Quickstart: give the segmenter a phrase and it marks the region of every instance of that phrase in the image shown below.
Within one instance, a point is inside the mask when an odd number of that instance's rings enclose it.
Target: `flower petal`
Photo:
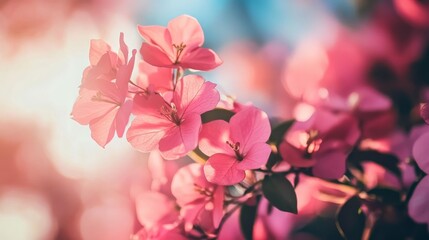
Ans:
[[[199,192],[195,190],[195,185],[198,185],[200,187],[205,188],[207,184],[201,185],[197,183],[196,179],[203,178],[205,181],[205,177],[203,172],[202,165],[197,163],[193,163],[179,169],[174,176],[171,183],[171,191],[173,195],[177,200],[177,204],[181,207],[185,205],[193,202],[198,199],[204,199],[206,195],[203,195]]]
[[[156,149],[160,141],[164,136],[168,130],[174,126],[171,122],[166,119],[156,116],[146,115],[143,117],[138,117],[134,119],[130,127],[127,132],[127,139],[133,147],[140,151],[145,152],[149,152]]]
[[[218,92],[215,88],[216,84],[206,81],[201,76],[195,75],[188,75],[180,79],[177,83],[176,88],[173,100],[176,103],[180,103],[180,105],[176,106],[180,115],[184,116],[185,114],[194,113],[201,114],[212,109],[216,107],[220,99],[220,96]]]
[[[159,143],[159,149],[161,153],[164,158],[169,160],[174,159],[185,156],[188,152],[196,148],[198,143],[198,136],[200,131],[201,125],[201,118],[199,114],[188,114],[183,120],[179,126],[175,126],[169,130]]]
[[[414,219],[416,221],[422,223],[428,223],[429,221],[429,210],[428,206],[429,198],[429,176],[425,176],[418,184],[414,191],[412,196],[410,199],[408,206],[408,210],[410,217]]]
[[[425,121],[425,122],[429,124],[429,107],[428,103],[424,103],[420,105],[420,114]]]
[[[304,158],[304,151],[299,149],[298,149],[287,141],[283,141],[280,145],[279,147],[279,151],[284,161],[295,167],[310,167],[314,165],[316,161],[314,158],[309,158],[311,159]]]
[[[107,52],[111,50],[111,47],[104,41],[100,39],[92,39],[90,42],[90,50],[89,55],[90,65],[95,66],[93,65],[97,65],[103,55]]]
[[[112,110],[116,105],[110,103],[99,101],[93,101],[92,98],[96,95],[97,91],[93,90],[84,89],[82,88],[79,96],[75,103],[71,114],[73,119],[83,125],[87,125],[91,121],[104,115],[108,112]]]
[[[126,100],[121,106],[117,112],[116,117],[116,130],[118,137],[122,137],[124,133],[126,126],[128,123],[133,106],[133,101],[129,100]]]
[[[343,176],[345,172],[346,166],[346,161],[347,155],[340,149],[333,149],[326,152],[317,152],[314,157],[317,159],[315,164],[313,167],[312,171],[315,176],[326,179],[337,179]]]
[[[182,15],[173,19],[169,22],[167,27],[171,37],[171,43],[179,45],[182,43],[186,44],[186,49],[192,50],[197,47],[201,47],[204,42],[204,36],[203,31],[199,23],[195,18],[188,15]]]
[[[429,174],[429,150],[428,146],[429,138],[429,133],[425,133],[419,137],[414,144],[412,151],[414,157],[418,165],[425,173]]]
[[[221,185],[232,185],[237,183],[241,181],[245,178],[245,171],[235,168],[238,163],[237,159],[233,156],[219,153],[215,154],[209,158],[204,167],[204,172],[206,177],[208,181]]]
[[[260,167],[266,163],[271,152],[271,148],[268,144],[261,142],[259,143],[255,143],[250,150],[246,153],[245,154],[244,159],[237,164],[237,168],[243,170],[256,169]]]
[[[180,65],[184,68],[188,68],[198,70],[206,71],[211,70],[221,65],[223,62],[220,58],[212,49],[204,48],[198,48],[194,50],[183,55],[183,56],[180,60]]]
[[[268,117],[266,113],[255,107],[251,106],[235,114],[230,120],[231,137],[235,142],[240,142],[240,146],[241,152],[247,152],[249,147],[250,148],[256,143],[261,142],[265,143],[268,139],[271,133],[271,129]]]
[[[148,44],[159,47],[162,52],[167,56],[172,56],[173,54],[173,48],[170,33],[169,33],[167,28],[160,26],[143,26],[139,25],[138,30],[140,34]]]
[[[213,195],[213,207],[214,205],[213,212],[213,223],[215,228],[218,228],[223,216],[224,195],[224,187],[220,186],[217,186],[215,191]]]
[[[144,60],[145,61],[150,64],[154,66],[163,67],[176,68],[177,66],[173,64],[173,60],[169,58],[169,57],[160,47],[152,45],[145,43],[143,43],[141,47],[140,52]]]
[[[217,153],[223,153],[233,155],[234,153],[230,146],[225,142],[231,141],[230,136],[230,131],[228,122],[221,120],[216,120],[203,124],[199,139],[199,147],[202,152],[208,156],[211,156]]]
[[[110,111],[105,114],[105,115],[91,121],[89,124],[91,131],[91,136],[100,146],[104,147],[107,143],[111,141],[114,135],[115,131],[115,118],[117,111],[118,108],[115,108]]]

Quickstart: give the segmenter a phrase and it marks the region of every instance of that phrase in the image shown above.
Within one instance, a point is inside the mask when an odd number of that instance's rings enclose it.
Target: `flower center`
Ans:
[[[240,148],[240,143],[238,142],[234,143],[229,141],[226,141],[226,142],[231,148],[234,152],[237,159],[238,160],[240,161],[244,159],[244,156],[239,152]]]
[[[176,124],[176,125],[180,125],[181,121],[177,113],[177,109],[174,103],[170,103],[170,105],[165,105],[161,106],[160,110],[160,114],[166,118],[170,121]]]
[[[321,142],[322,144],[322,140],[319,136],[319,132],[316,130],[309,130],[300,135],[300,142],[303,147],[304,153],[304,158],[309,159],[311,159],[313,153],[317,152],[320,148]]]
[[[210,197],[213,195],[213,190],[202,187],[195,183],[194,184],[194,190],[202,195]]]
[[[174,64],[180,64],[179,59],[182,53],[186,46],[186,43],[185,45],[182,41],[182,43],[179,44],[181,45],[173,44],[171,45],[175,48],[176,52],[176,60],[175,58]]]
[[[102,102],[110,103],[115,105],[120,106],[121,104],[105,97],[101,92],[97,92],[96,95],[94,95],[91,99],[91,101],[95,101]]]

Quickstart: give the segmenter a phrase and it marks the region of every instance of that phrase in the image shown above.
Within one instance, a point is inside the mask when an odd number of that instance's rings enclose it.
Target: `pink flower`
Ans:
[[[140,51],[145,61],[155,66],[161,67],[178,68],[176,67],[188,68],[205,71],[213,69],[222,64],[222,61],[213,50],[201,47],[204,42],[204,36],[202,28],[196,19],[187,15],[182,15],[170,21],[167,27],[157,26],[138,26],[138,29],[141,35],[145,40]]]
[[[315,112],[311,118],[305,122],[295,122],[285,136],[284,141],[280,144],[279,149],[280,153],[285,161],[295,167],[312,167],[313,174],[316,176],[329,179],[335,179],[340,177],[344,174],[346,157],[358,139],[360,134],[357,121],[348,114],[336,114],[326,111],[321,110]]]
[[[194,224],[202,221],[201,217],[204,211],[208,211],[212,217],[213,227],[218,228],[223,215],[224,187],[213,184],[207,181],[204,175],[203,168],[200,164],[194,163],[181,168],[175,175],[172,180],[171,189],[172,193],[177,200],[177,204],[181,207],[181,214],[184,218],[186,227],[189,224]]]
[[[195,75],[188,75],[178,81],[175,91],[170,94],[166,94],[163,99],[160,95],[140,96],[138,101],[141,106],[136,112],[137,116],[132,123],[127,133],[127,138],[134,148],[143,152],[149,152],[158,149],[165,159],[176,159],[185,155],[196,147],[198,143],[198,137],[201,126],[201,114],[214,108],[218,103],[220,98],[219,94],[215,88],[216,85],[210,82],[206,82],[202,77]]]
[[[129,119],[132,107],[132,101],[127,98],[128,90],[128,85],[134,65],[135,53],[135,49],[131,58],[128,62],[128,49],[123,40],[123,35],[121,32],[120,39],[120,44],[121,48],[119,54],[114,53],[110,51],[110,46],[101,40],[91,40],[90,57],[91,65],[85,70],[79,95],[73,107],[72,114],[73,119],[83,125],[89,124],[91,131],[91,136],[100,146],[104,147],[107,143],[111,141],[116,131],[118,136],[122,137]]]
[[[162,93],[168,91],[173,91],[173,81],[172,83],[173,70],[169,68],[162,68],[153,66],[144,61],[140,61],[139,66],[139,74],[137,80],[137,85],[141,88],[145,89],[147,92],[151,93],[155,92],[158,93]],[[136,89],[138,91],[140,90]]]
[[[210,156],[204,167],[204,171],[207,178],[210,182],[222,185],[231,185],[242,181],[245,177],[245,170],[256,169],[265,164],[271,151],[270,146],[266,143],[271,132],[269,120],[266,113],[254,107],[249,107],[237,113],[231,118],[229,123],[222,120],[216,120],[203,125],[203,129],[201,133],[199,147],[206,155]]]
[[[141,240],[154,239],[160,240],[161,239],[186,239],[181,233],[178,211],[176,210],[174,201],[163,194],[158,192],[142,192],[135,198],[136,205],[137,217],[142,227],[131,239]]]
[[[411,198],[408,205],[408,210],[409,214],[416,222],[425,223],[429,223],[429,210],[428,206],[429,196],[429,175],[426,175],[419,183],[415,189]],[[429,133],[425,133],[417,139],[413,147],[413,155],[417,163],[421,170],[428,174],[429,174],[429,153],[427,145],[429,141]]]

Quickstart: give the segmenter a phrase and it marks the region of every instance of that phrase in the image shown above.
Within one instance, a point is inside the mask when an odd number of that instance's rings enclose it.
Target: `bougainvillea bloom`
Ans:
[[[429,175],[426,175],[419,183],[415,189],[411,198],[410,199],[408,207],[408,211],[411,217],[416,221],[422,223],[429,223],[429,210],[428,206],[429,196]],[[429,174],[429,150],[427,144],[429,141],[429,133],[425,133],[416,141],[413,147],[413,155],[419,167],[427,174]]]
[[[211,212],[214,228],[218,227],[223,215],[224,187],[213,184],[207,181],[204,174],[202,165],[195,163],[186,166],[180,169],[173,178],[171,186],[171,191],[177,200],[177,204],[181,207],[181,214],[184,218],[186,223],[194,224],[199,217],[201,217],[203,211],[207,211]]]
[[[141,35],[145,40],[141,48],[141,53],[145,61],[155,66],[175,68],[180,67],[206,71],[213,69],[220,65],[222,61],[212,49],[202,48],[204,41],[204,35],[201,26],[195,18],[187,15],[182,15],[170,21],[167,27],[157,26],[139,26],[138,29]]]
[[[138,91],[144,89],[150,93],[162,93],[166,91],[173,91],[173,81],[172,83],[173,70],[170,68],[166,68],[156,67],[151,65],[144,61],[140,61],[139,66],[139,74],[137,78],[137,86],[141,88],[135,90]]]
[[[316,176],[329,179],[333,179],[341,177],[345,171],[345,162],[347,155],[358,139],[360,134],[357,121],[348,114],[334,114],[327,111],[320,110],[315,112],[311,118],[305,122],[295,122],[286,135],[284,141],[279,145],[279,150],[284,160],[293,166],[298,167],[313,167],[313,174]]]
[[[120,48],[119,55],[110,51],[110,46],[100,40],[94,40],[91,42],[90,55],[91,66],[85,70],[79,95],[73,107],[72,116],[76,121],[83,125],[89,124],[91,131],[91,136],[100,146],[104,147],[113,137],[116,132],[119,137],[122,137],[129,119],[132,108],[132,101],[127,98],[128,90],[128,85],[134,65],[136,51],[134,50],[132,56],[128,62],[128,49],[123,40],[123,34],[120,35]]]
[[[136,204],[137,217],[142,227],[131,239],[141,240],[156,239],[158,240],[163,239],[187,239],[182,235],[180,233],[180,229],[178,228],[179,220],[178,222],[179,213],[175,208],[175,204],[173,200],[168,198],[167,196],[161,193],[149,191],[147,192],[143,192],[138,195],[135,200]],[[155,212],[154,209],[158,209]]]
[[[206,155],[210,156],[204,167],[204,171],[207,178],[210,182],[222,185],[231,185],[242,181],[245,177],[245,170],[256,169],[265,164],[271,151],[270,146],[265,142],[268,140],[271,130],[269,120],[266,113],[254,107],[249,107],[237,113],[231,118],[229,123],[222,120],[217,120],[204,124],[201,134],[199,147]]]
[[[215,88],[215,83],[207,82],[201,77],[196,75],[188,75],[178,81],[176,88],[169,100],[168,97],[163,98],[158,94],[140,98],[142,107],[140,112],[135,112],[138,114],[132,123],[127,133],[127,140],[138,150],[144,152],[149,152],[158,148],[162,155],[166,159],[176,159],[185,155],[196,147],[198,143],[198,137],[201,126],[201,114],[214,108],[218,103],[220,98],[219,94]]]

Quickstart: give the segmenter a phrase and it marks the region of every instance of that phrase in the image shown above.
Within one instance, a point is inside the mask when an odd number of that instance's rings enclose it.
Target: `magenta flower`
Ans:
[[[215,68],[222,64],[222,61],[212,49],[202,48],[204,41],[204,36],[202,28],[196,19],[187,15],[182,15],[170,21],[167,27],[157,26],[138,26],[138,29],[141,35],[145,40],[140,51],[145,61],[155,66],[161,67],[178,68],[176,67],[188,68],[207,71]]]
[[[89,124],[91,131],[91,136],[100,146],[104,147],[107,143],[111,141],[116,131],[118,136],[122,137],[129,119],[132,108],[132,100],[127,98],[128,90],[128,85],[134,65],[136,51],[134,50],[131,58],[128,62],[128,49],[123,40],[123,35],[121,32],[120,39],[120,50],[118,54],[110,51],[110,46],[101,40],[91,40],[90,61],[91,65],[85,70],[80,91],[79,96],[75,103],[71,114],[74,120],[83,125]]]
[[[198,143],[198,137],[201,126],[201,114],[214,108],[218,103],[220,98],[219,94],[215,88],[216,85],[210,82],[206,82],[202,77],[195,75],[188,75],[178,81],[175,91],[170,94],[165,94],[164,98],[159,95],[141,96],[139,99],[140,110],[136,110],[137,116],[132,123],[127,133],[127,138],[134,148],[143,152],[149,152],[158,149],[165,159],[176,159],[185,155],[196,147]]]
[[[254,107],[249,107],[237,113],[231,118],[229,123],[222,120],[216,120],[203,125],[203,129],[201,133],[199,147],[206,155],[210,156],[204,167],[204,171],[208,181],[222,185],[231,185],[242,181],[245,177],[245,170],[256,169],[265,164],[270,154],[271,150],[270,146],[266,143],[270,135],[271,131],[269,120],[266,113]]]
[[[425,223],[429,223],[429,210],[428,206],[429,198],[429,175],[426,175],[419,183],[415,189],[411,198],[408,205],[408,210],[409,214],[416,222]],[[417,139],[413,147],[413,155],[419,167],[427,174],[429,174],[429,148],[426,146],[429,141],[429,133],[425,133]]]
[[[204,174],[202,165],[195,163],[179,169],[173,178],[171,185],[171,189],[172,193],[177,200],[177,203],[181,208],[180,212],[185,221],[185,226],[197,223],[202,221],[201,217],[205,216],[204,212],[208,211],[212,218],[210,222],[212,222],[214,228],[218,228],[223,215],[224,187],[216,185],[207,181]]]
[[[294,167],[311,167],[314,175],[322,178],[335,179],[340,177],[344,174],[346,165],[346,157],[358,139],[360,134],[357,121],[350,114],[336,114],[326,111],[321,110],[315,112],[311,118],[305,122],[298,122],[294,123],[285,136],[284,141],[279,145],[279,150],[284,160]]]

